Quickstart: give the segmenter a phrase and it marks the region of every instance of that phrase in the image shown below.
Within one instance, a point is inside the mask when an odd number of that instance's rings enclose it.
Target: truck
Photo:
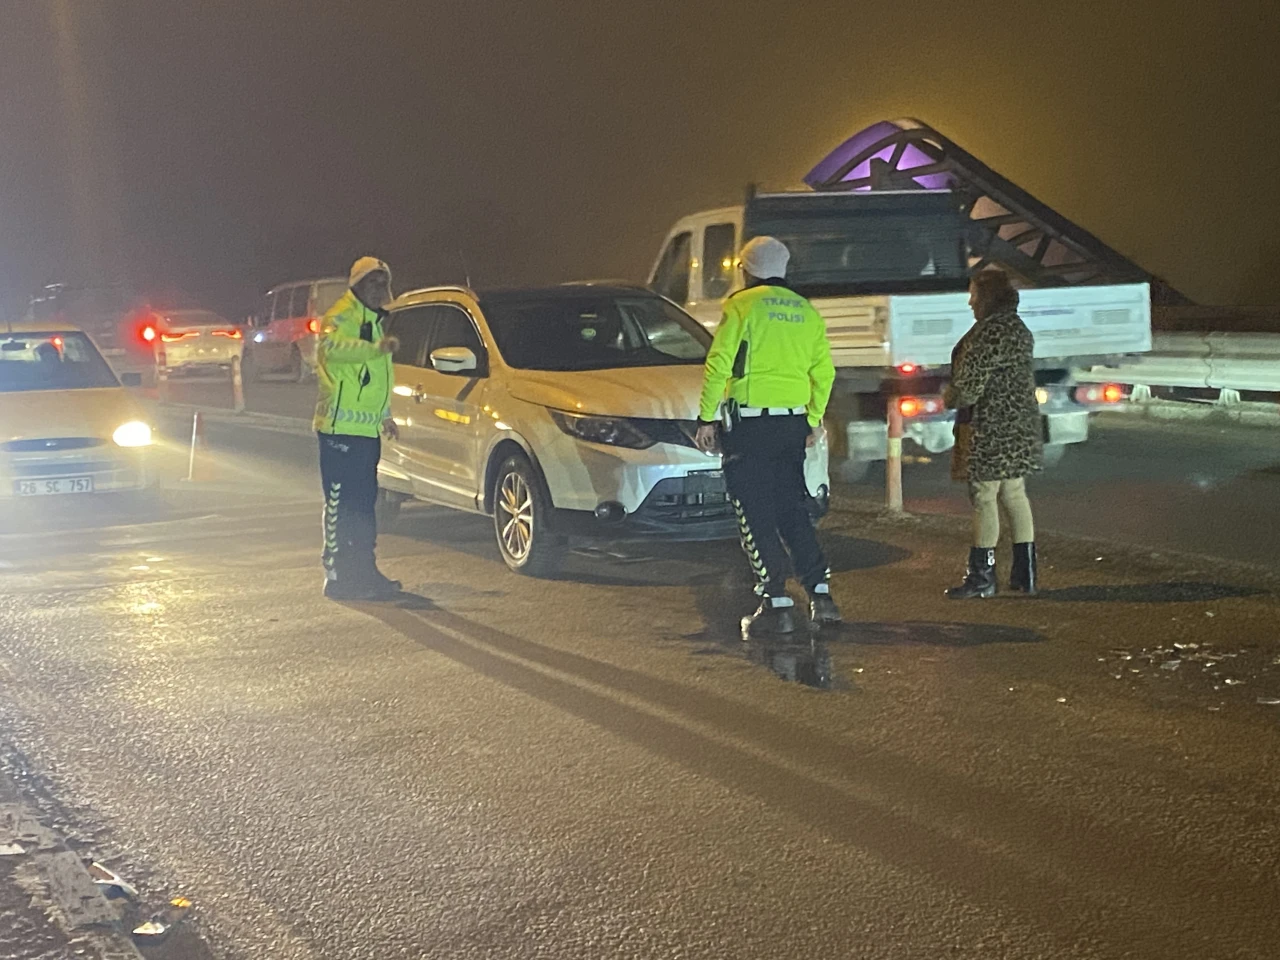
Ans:
[[[759,193],[749,188],[745,203],[684,216],[670,229],[648,276],[649,287],[680,305],[711,331],[721,319],[724,301],[742,286],[736,251],[750,238],[767,234],[784,242],[792,253],[787,285],[810,299],[826,321],[837,377],[826,419],[833,471],[848,482],[861,478],[873,462],[886,459],[890,408],[903,415],[903,439],[934,455],[952,448],[954,414],[945,409],[941,397],[949,376],[952,349],[973,323],[967,290],[971,271],[982,264],[962,198],[948,190],[899,190],[838,193],[807,192]],[[1148,282],[1081,286],[1049,286],[1021,289],[1020,315],[1034,335],[1037,395],[1042,411],[1046,465],[1056,464],[1070,446],[1088,439],[1090,413],[1127,397],[1124,386],[1108,383],[1076,384],[1073,370],[1114,367],[1151,349],[1151,296]]]

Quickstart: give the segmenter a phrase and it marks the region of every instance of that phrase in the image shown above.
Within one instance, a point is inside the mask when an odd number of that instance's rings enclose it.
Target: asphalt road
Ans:
[[[829,637],[776,648],[741,644],[735,622],[749,604],[745,566],[732,545],[581,553],[561,581],[539,583],[506,573],[484,521],[428,509],[411,511],[400,534],[382,540],[383,565],[420,599],[394,607],[341,607],[319,598],[317,510],[308,439],[213,425],[218,481],[170,487],[164,501],[113,516],[59,509],[0,534],[0,733],[7,759],[90,847],[153,896],[189,895],[212,954],[229,958],[895,958],[1273,958],[1280,939],[1280,825],[1280,654],[1274,580],[1246,569],[1167,559],[1045,535],[1047,597],[954,605],[939,595],[965,549],[964,523],[945,517],[888,522],[843,499],[823,530],[850,625]],[[165,469],[180,471],[180,446]]]

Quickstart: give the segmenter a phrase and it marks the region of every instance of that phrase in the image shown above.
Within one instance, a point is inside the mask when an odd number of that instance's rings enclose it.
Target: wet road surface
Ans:
[[[964,526],[946,517],[886,522],[843,500],[824,530],[850,625],[830,636],[767,648],[741,645],[735,621],[747,608],[745,566],[732,545],[580,551],[563,580],[539,583],[506,573],[484,520],[419,508],[382,545],[383,565],[419,598],[396,607],[336,606],[319,598],[317,511],[308,440],[211,426],[222,470],[217,483],[169,490],[166,503],[121,517],[57,515],[0,535],[0,742],[111,862],[148,889],[190,895],[213,953],[231,958],[588,957],[1150,958],[1273,957],[1279,939],[1280,725],[1276,584],[1262,574],[1045,537],[1046,599],[953,605],[939,596],[964,554]]]

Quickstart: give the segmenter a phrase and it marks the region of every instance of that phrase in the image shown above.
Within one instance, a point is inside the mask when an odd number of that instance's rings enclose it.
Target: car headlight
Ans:
[[[563,432],[585,442],[635,449],[645,449],[654,445],[655,441],[639,429],[630,421],[624,418],[581,415],[551,410],[551,416]]]
[[[112,437],[115,444],[122,447],[138,447],[147,446],[152,443],[152,431],[149,425],[140,421],[131,421],[122,425],[115,430]]]

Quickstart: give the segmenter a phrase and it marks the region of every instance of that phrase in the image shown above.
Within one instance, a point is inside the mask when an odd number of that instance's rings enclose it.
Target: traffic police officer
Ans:
[[[382,575],[375,561],[377,477],[382,435],[394,440],[399,434],[390,413],[390,396],[393,383],[392,352],[397,348],[396,340],[384,334],[385,306],[391,300],[390,271],[385,262],[365,256],[352,265],[348,290],[324,316],[316,353],[316,372],[320,391],[313,425],[319,436],[320,469],[324,491],[324,538],[325,596],[341,600],[389,600],[400,593],[401,584]]]
[[[817,625],[839,623],[841,616],[829,592],[829,569],[807,508],[804,469],[806,449],[815,443],[835,376],[825,322],[808,300],[786,287],[785,278],[791,253],[783,243],[772,237],[756,237],[744,246],[739,256],[747,287],[728,299],[706,361],[696,442],[702,451],[723,453],[726,483],[739,519],[742,544],[752,564],[760,606],[744,623],[750,633],[791,633],[795,628],[794,605],[785,588],[788,565],[809,595],[811,620]]]

